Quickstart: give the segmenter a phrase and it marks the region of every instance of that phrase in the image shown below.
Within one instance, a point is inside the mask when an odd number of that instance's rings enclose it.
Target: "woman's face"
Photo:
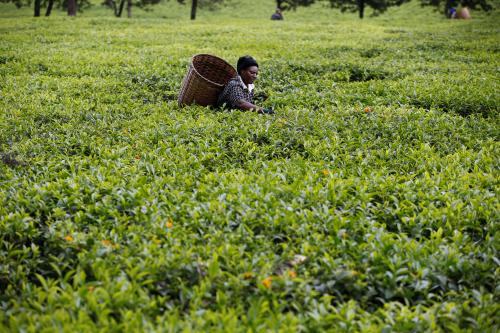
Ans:
[[[245,69],[241,70],[241,76],[243,81],[246,85],[251,84],[255,81],[258,75],[258,72],[259,70],[257,66],[252,66]]]

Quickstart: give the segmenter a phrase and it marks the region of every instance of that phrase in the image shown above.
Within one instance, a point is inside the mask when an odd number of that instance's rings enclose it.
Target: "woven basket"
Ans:
[[[219,95],[222,91],[224,87],[232,78],[237,76],[236,70],[228,63],[222,59],[208,54],[201,54],[193,56],[187,75],[186,73],[178,99],[179,106],[188,105],[193,103],[204,106],[215,106]]]

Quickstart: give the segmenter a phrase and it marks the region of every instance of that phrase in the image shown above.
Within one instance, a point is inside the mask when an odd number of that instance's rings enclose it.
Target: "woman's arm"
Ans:
[[[257,106],[253,104],[242,99],[241,99],[237,101],[235,106],[242,110],[251,111],[255,111],[258,113],[262,113],[263,111],[262,107]]]

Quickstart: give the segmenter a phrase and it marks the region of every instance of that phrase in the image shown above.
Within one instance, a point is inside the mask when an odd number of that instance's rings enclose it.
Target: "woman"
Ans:
[[[255,59],[249,56],[243,56],[238,59],[237,68],[238,76],[230,80],[218,98],[218,106],[226,106],[231,109],[238,109],[248,111],[254,111],[258,113],[273,114],[273,110],[260,107],[253,104],[253,98],[254,82],[258,76],[259,68],[258,64]]]

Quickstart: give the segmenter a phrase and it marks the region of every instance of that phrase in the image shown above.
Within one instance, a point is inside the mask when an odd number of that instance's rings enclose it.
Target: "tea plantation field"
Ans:
[[[18,10],[12,5],[0,5],[0,332],[191,332],[492,332],[500,330],[499,188],[500,144],[500,30],[497,11],[491,15],[474,12],[472,21],[451,21],[414,3],[362,21],[354,15],[317,7],[285,13],[285,22],[270,22],[274,1],[241,1],[215,12],[200,11],[196,22],[189,21],[189,9],[168,1],[149,13],[134,9],[134,17],[118,19],[98,5],[71,19],[58,10],[50,18],[33,18],[30,8]],[[259,62],[261,72],[255,88],[270,97],[261,105],[275,108],[275,116],[216,110],[194,106],[178,108],[176,98],[192,54],[213,53],[235,64],[239,56],[251,53]]]

